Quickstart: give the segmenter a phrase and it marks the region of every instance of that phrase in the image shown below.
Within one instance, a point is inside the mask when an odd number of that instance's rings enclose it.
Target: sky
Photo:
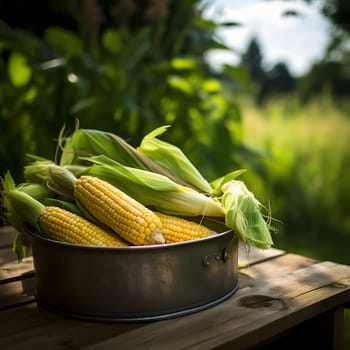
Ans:
[[[316,0],[310,5],[301,0],[212,0],[205,13],[206,18],[213,19],[217,22],[232,21],[241,23],[240,26],[227,29],[220,29],[217,34],[221,40],[233,50],[229,52],[217,50],[208,55],[209,61],[215,66],[225,63],[236,64],[239,60],[239,54],[233,53],[245,51],[248,43],[253,36],[257,37],[261,47],[265,68],[268,69],[278,62],[285,61],[289,66],[290,72],[296,76],[304,74],[313,62],[321,58],[328,40],[327,32],[329,27],[329,22],[320,14],[321,0]],[[298,11],[302,16],[282,16],[283,11],[292,9]]]

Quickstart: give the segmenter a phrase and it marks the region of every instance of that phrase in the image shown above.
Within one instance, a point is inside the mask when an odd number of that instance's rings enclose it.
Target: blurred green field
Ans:
[[[329,260],[350,265],[350,149],[349,145],[350,135],[350,114],[348,114],[327,97],[319,98],[303,108],[295,97],[272,100],[262,108],[258,108],[248,99],[242,99],[241,104],[243,119],[244,138],[246,143],[265,152],[264,167],[260,177],[248,171],[245,179],[259,200],[270,207],[272,216],[282,222],[274,222],[278,230],[274,235],[275,247],[321,260]],[[345,311],[345,344],[350,347],[350,310]]]
[[[245,178],[258,198],[266,205],[270,203],[272,216],[282,222],[274,224],[279,230],[274,236],[276,246],[319,259],[335,261],[350,264],[350,215],[348,215],[350,206],[350,117],[326,97],[319,98],[303,108],[295,97],[272,100],[262,108],[257,108],[248,99],[241,102],[243,118],[244,139],[247,144],[262,150],[266,153],[263,162],[265,167],[261,178],[249,172]]]

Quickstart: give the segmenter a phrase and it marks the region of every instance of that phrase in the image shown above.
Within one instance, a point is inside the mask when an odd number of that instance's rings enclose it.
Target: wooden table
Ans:
[[[226,301],[209,309],[194,314],[172,319],[147,323],[98,323],[67,319],[44,310],[36,302],[34,295],[35,276],[31,257],[18,264],[10,248],[15,233],[9,228],[0,228],[0,349],[89,349],[93,350],[112,349],[199,349],[277,349],[302,348],[310,341],[312,345],[309,349],[343,349],[343,319],[344,307],[350,303],[350,267],[330,262],[319,262],[309,258],[275,249],[263,251],[247,251],[240,249],[240,264],[249,262],[249,266],[240,270],[238,291]]]

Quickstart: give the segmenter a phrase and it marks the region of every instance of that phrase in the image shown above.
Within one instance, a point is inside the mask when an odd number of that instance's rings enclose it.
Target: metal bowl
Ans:
[[[32,246],[36,279],[36,296],[40,305],[54,312],[70,317],[88,320],[103,321],[140,321],[157,320],[175,317],[199,311],[218,304],[233,295],[238,286],[238,241],[231,229],[218,234],[199,240],[163,245],[123,247],[93,247],[63,243],[48,239],[36,234],[32,234]]]

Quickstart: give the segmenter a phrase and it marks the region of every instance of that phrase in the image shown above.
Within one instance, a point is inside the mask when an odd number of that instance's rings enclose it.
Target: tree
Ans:
[[[321,10],[322,14],[328,19],[332,25],[329,32],[329,41],[322,58],[314,63],[309,70],[300,80],[299,87],[302,100],[306,101],[319,94],[326,92],[331,94],[333,98],[340,98],[348,97],[350,93],[350,78],[348,72],[350,61],[350,20],[350,2],[345,0],[325,0]],[[310,4],[316,0],[309,0]]]
[[[247,46],[246,51],[242,54],[241,59],[241,66],[247,69],[250,74],[252,80],[256,82],[261,82],[264,78],[263,59],[262,51],[258,39],[254,36],[249,42]]]
[[[279,94],[286,94],[291,92],[295,90],[296,84],[296,80],[291,74],[286,63],[282,62],[277,62],[270,71],[265,72],[263,81],[262,82],[260,91],[258,97],[258,102],[261,103],[269,96]]]
[[[339,99],[348,97],[350,94],[350,79],[347,73],[347,65],[345,65],[341,62],[337,61],[326,60],[326,61],[315,62],[308,73],[303,76],[300,80],[300,94],[303,101],[307,101],[313,97],[321,94],[324,92],[330,93],[333,98]]]
[[[263,103],[266,98],[274,94],[288,93],[294,90],[296,85],[295,79],[291,74],[285,62],[279,62],[269,71],[265,70],[263,66],[263,54],[257,38],[253,37],[249,42],[245,51],[241,57],[241,66],[245,68],[249,73],[251,79],[254,84],[256,96],[258,104]]]
[[[346,0],[325,0],[322,10],[322,12],[325,16],[331,20],[334,25],[343,30],[350,33],[350,20],[349,22],[350,14],[350,2]]]

